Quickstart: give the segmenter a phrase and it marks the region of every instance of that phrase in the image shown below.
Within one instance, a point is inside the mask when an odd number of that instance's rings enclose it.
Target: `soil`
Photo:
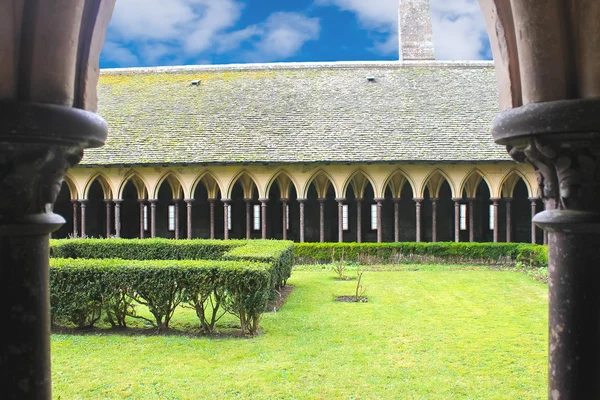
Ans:
[[[355,296],[339,296],[337,297],[336,297],[335,301],[340,302],[359,302],[364,303],[368,302],[368,298],[366,297],[362,297],[361,299],[357,300]]]
[[[268,303],[265,312],[276,312],[280,310],[286,302],[289,295],[294,289],[294,287],[290,285],[286,285],[279,290],[275,298]]]

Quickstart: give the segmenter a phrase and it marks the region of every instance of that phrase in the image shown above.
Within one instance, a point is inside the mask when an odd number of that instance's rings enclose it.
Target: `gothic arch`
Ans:
[[[339,192],[336,184],[334,179],[329,173],[322,169],[317,169],[307,180],[303,188],[302,193],[302,197],[305,198],[308,196],[308,191],[312,183],[321,176],[328,180],[330,185],[332,186],[337,197],[339,197]],[[317,193],[321,196],[323,191],[327,192],[327,187],[323,188],[319,188],[318,185],[314,185],[317,189]]]
[[[155,185],[152,191],[152,198],[157,200],[159,190],[166,179],[172,190],[172,198],[175,199],[180,197],[178,195],[185,196],[185,187],[183,183],[183,179],[175,171],[169,170],[162,175],[158,180]]]
[[[63,181],[67,186],[69,190],[71,200],[76,200],[79,198],[79,194],[75,182],[72,177],[68,174],[66,174],[63,180]]]
[[[235,185],[239,180],[244,178],[248,176],[249,182],[253,183],[254,186],[257,190],[259,194],[261,193],[260,186],[258,183],[258,179],[252,173],[245,169],[236,174],[230,182],[226,194],[227,194],[226,198],[231,198],[233,189]],[[247,186],[245,192],[251,190]],[[242,185],[244,188],[244,183],[240,182]],[[249,193],[245,193],[245,197],[246,195]]]
[[[532,187],[528,179],[522,172],[515,168],[513,168],[505,173],[501,180],[500,187],[500,192],[503,197],[513,197],[513,192],[516,184],[519,178],[523,180],[527,188],[529,197],[539,197],[539,187],[536,191],[535,195]]]
[[[218,178],[216,174],[209,170],[205,170],[205,171],[198,175],[192,184],[190,190],[190,198],[193,198],[197,188],[199,184],[203,184],[206,189],[210,198],[214,198],[216,199],[219,193],[224,193],[223,186],[221,182]],[[215,183],[214,187],[209,187],[209,180],[211,180]]]
[[[413,178],[401,168],[396,168],[385,177],[384,182],[382,189],[382,193],[380,193],[380,197],[385,197],[385,192],[387,188],[392,182],[396,175],[400,174],[405,180],[401,187],[397,188],[398,193],[394,193],[391,187],[390,188],[394,197],[398,194],[399,195],[404,185],[407,183],[410,185],[414,198],[417,192],[415,183]]]
[[[346,197],[347,192],[348,188],[352,185],[353,180],[361,175],[363,176],[366,181],[361,183],[363,187],[361,191],[364,192],[364,187],[366,187],[366,182],[370,183],[376,198],[377,196],[377,188],[375,182],[371,176],[362,169],[358,168],[349,175],[346,179],[342,186],[341,197]],[[360,196],[356,196],[356,192],[355,194],[356,197],[362,197],[362,193],[360,193]]]
[[[123,198],[123,192],[128,182],[131,180],[135,187],[138,195],[138,199],[144,199],[148,195],[150,191],[148,189],[149,186],[143,175],[135,171],[131,171],[126,173],[119,186],[118,191],[118,198],[121,199]]]
[[[493,197],[494,192],[492,187],[488,178],[482,171],[476,168],[468,172],[462,181],[460,185],[459,195],[454,197],[461,197],[465,191],[467,198],[475,198],[477,189],[482,179],[486,184],[489,192]]]
[[[280,176],[285,175],[290,181],[296,191],[297,195],[299,192],[299,185],[293,175],[288,172],[285,168],[280,168],[275,172],[269,180],[265,188],[265,197],[268,197],[272,186],[274,184],[278,181]]]
[[[430,189],[430,197],[437,197],[439,190],[442,185],[444,180],[448,183],[453,197],[457,197],[456,192],[455,184],[447,174],[440,169],[436,168],[428,174],[426,178],[424,179],[418,194],[420,197],[424,197],[426,188],[430,187],[431,184],[435,183],[434,187]],[[436,179],[440,179],[437,183],[432,181]]]
[[[97,180],[101,187],[103,192],[104,200],[108,200],[112,199],[112,194],[113,192],[110,184],[108,178],[104,174],[100,173],[96,173],[90,177],[90,178],[86,183],[84,187],[83,195],[83,199],[88,199],[88,196],[91,185]]]

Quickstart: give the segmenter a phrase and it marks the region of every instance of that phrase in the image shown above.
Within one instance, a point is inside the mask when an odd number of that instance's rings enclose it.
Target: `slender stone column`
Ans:
[[[375,198],[377,210],[377,242],[380,243],[382,242],[383,238],[383,198]]]
[[[115,199],[117,200],[114,200],[115,213],[114,217],[115,229],[115,236],[118,238],[122,237],[121,236],[121,205],[123,201],[123,200],[119,199]],[[108,217],[108,212],[107,215]]]
[[[431,198],[432,206],[432,242],[437,242],[437,198]]]
[[[156,229],[157,225],[156,214],[156,209],[158,201],[157,199],[151,199],[147,201],[150,203],[150,235],[151,239],[156,237]]]
[[[229,228],[228,230],[229,222],[229,218],[231,218],[231,216],[229,216],[229,207],[230,199],[222,199],[223,204],[224,208],[224,240],[228,240],[229,238]]]
[[[400,239],[400,233],[399,212],[399,204],[400,200],[399,198],[395,198],[393,199],[394,205],[394,241],[399,243]]]
[[[110,199],[106,199],[104,200],[105,206],[105,223],[106,221],[105,230],[105,237],[108,238],[111,236],[111,216],[112,200]]]
[[[179,199],[173,199],[174,211],[174,237],[175,239],[179,239],[180,233],[179,218],[179,206],[180,202]]]
[[[326,199],[324,198],[320,198],[318,199],[319,205],[319,216],[320,238],[320,242],[324,242],[325,240],[325,215],[324,217],[325,211],[325,203]]]
[[[475,239],[475,233],[474,214],[474,210],[475,198],[469,198],[468,201],[468,209],[469,237],[469,241],[474,243]]]
[[[244,199],[245,205],[246,228],[246,239],[251,239],[252,223],[252,199]]]
[[[299,229],[300,227],[299,238],[301,243],[305,242],[305,205],[306,199],[302,198],[296,199],[299,203],[299,216],[300,220]]]
[[[347,199],[343,198],[336,198],[336,200],[338,204],[338,242],[343,242],[343,202]]]
[[[269,199],[267,198],[261,198],[263,199],[259,199],[261,203],[261,233],[262,239],[267,239],[267,203]]]
[[[504,198],[505,202],[506,214],[506,242],[511,244],[512,240],[512,207],[511,209],[512,198]]]
[[[86,233],[86,212],[88,200],[84,199],[80,200],[79,199],[81,214],[81,235],[83,239],[87,236]]]
[[[215,239],[215,199],[208,199],[209,205],[209,229],[210,239]]]
[[[460,207],[461,201],[464,199],[460,198],[451,198],[454,202],[454,240],[456,243],[460,242]]]
[[[533,221],[534,218],[537,213],[536,207],[536,203],[538,199],[538,198],[533,197],[529,197],[530,202],[531,206],[531,216],[532,220],[531,227],[531,242],[532,244],[536,244],[537,240],[536,239],[536,225]]]
[[[491,198],[493,208],[492,208],[494,213],[493,234],[493,242],[497,244],[499,237],[499,221],[498,216],[499,202],[500,198]]]
[[[357,242],[360,243],[362,242],[362,198],[358,198],[356,199],[357,219]]]
[[[78,236],[79,229],[78,225],[78,221],[79,205],[78,200],[71,200],[71,201],[73,208],[73,230],[72,232],[73,238],[77,238]]]
[[[287,240],[287,212],[288,200],[287,198],[283,198],[281,199],[282,205],[282,238],[283,240]]]
[[[186,219],[187,224],[186,231],[188,240],[192,239],[193,233],[192,227],[193,205],[194,199],[185,199],[186,207],[186,213],[187,221]]]
[[[144,199],[138,199],[139,204],[140,208],[139,219],[139,238],[142,239],[145,237],[145,226],[144,221],[146,218],[146,200]]]
[[[416,220],[416,242],[421,242],[421,203],[423,200],[423,198],[412,198],[415,202]]]

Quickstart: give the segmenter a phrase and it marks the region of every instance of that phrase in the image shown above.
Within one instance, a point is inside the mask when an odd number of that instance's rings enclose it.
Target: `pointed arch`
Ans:
[[[137,191],[138,199],[143,199],[147,197],[150,193],[149,189],[149,185],[142,175],[137,172],[132,170],[126,173],[120,183],[118,190],[118,199],[123,199],[123,193],[128,182],[131,180]]]
[[[381,197],[385,196],[386,187],[387,188],[389,184],[393,197],[400,198],[400,194],[405,184],[408,183],[410,186],[414,197],[418,197],[416,195],[417,192],[415,183],[413,178],[401,168],[396,168],[388,174],[384,180],[384,185],[383,183]],[[394,183],[394,181],[399,175],[403,177]],[[402,180],[402,178],[405,182],[397,182]]]
[[[203,184],[206,189],[208,194],[208,198],[215,199],[217,198],[219,193],[225,193],[222,182],[219,179],[217,175],[210,170],[206,170],[199,174],[196,178],[192,184],[190,190],[190,197],[194,198],[193,197],[199,184]]]
[[[152,191],[152,198],[157,200],[159,190],[166,179],[172,191],[172,198],[175,199],[180,198],[180,194],[183,197],[185,194],[185,187],[183,184],[183,180],[180,175],[176,172],[172,170],[168,170],[159,178],[154,187]]]
[[[79,194],[74,179],[68,174],[67,173],[64,177],[63,181],[67,186],[69,190],[70,196],[70,200],[76,200],[79,198]]]
[[[438,168],[436,168],[430,172],[424,180],[418,194],[420,197],[424,197],[426,187],[429,188],[431,198],[432,197],[437,197],[440,189],[444,181],[448,183],[453,197],[457,197],[456,194],[456,189],[454,183],[451,179],[445,172]]]
[[[519,170],[515,168],[510,169],[512,170],[507,171],[500,181],[500,192],[502,196],[509,198],[513,196],[514,189],[519,179],[522,179],[525,184],[527,188],[529,198],[530,197],[539,197],[539,189],[534,193],[533,186],[532,188],[531,184],[524,174]]]
[[[280,186],[280,190],[283,196],[289,197],[289,184],[287,188],[282,187],[281,177],[284,176],[288,179],[290,184],[293,185],[297,195],[299,194],[299,185],[295,178],[284,168],[280,168],[272,175],[267,184],[265,188],[265,194],[267,198],[269,194],[272,186],[276,181]]]
[[[375,183],[372,177],[362,169],[358,168],[349,175],[346,179],[342,186],[341,197],[346,197],[347,191],[350,185],[352,186],[355,192],[355,197],[360,198],[364,198],[364,192],[367,183],[370,183],[374,194],[376,194],[376,188]]]
[[[110,183],[108,179],[105,175],[99,172],[90,177],[86,183],[84,187],[83,195],[83,199],[88,199],[89,191],[92,184],[97,180],[101,187],[103,192],[104,199],[109,200],[113,198],[112,194],[113,192]]]
[[[467,198],[475,198],[477,189],[479,185],[482,180],[486,183],[490,195],[493,195],[494,192],[487,175],[477,168],[474,168],[465,176],[461,183],[459,192],[457,197],[461,197],[465,191]]]
[[[328,184],[331,184],[337,197],[340,197],[337,187],[333,178],[329,173],[322,169],[317,169],[309,178],[306,182],[304,186],[302,192],[302,197],[305,198],[308,196],[308,191],[312,183],[316,180],[315,185],[319,197],[325,197],[328,188]],[[329,182],[325,182],[326,179]]]
[[[242,186],[245,198],[249,198],[252,197],[252,190],[255,186],[260,196],[260,186],[258,183],[258,179],[252,173],[245,169],[244,169],[234,176],[234,177],[230,182],[226,194],[226,198],[231,198],[233,189],[238,180],[241,180],[240,183]]]

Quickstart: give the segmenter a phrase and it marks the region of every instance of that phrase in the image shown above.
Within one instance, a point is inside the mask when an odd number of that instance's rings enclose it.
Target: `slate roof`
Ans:
[[[496,79],[492,64],[487,62],[357,62],[264,64],[103,70],[99,84],[99,113],[109,123],[109,137],[104,148],[86,150],[82,165],[253,163],[391,162],[489,162],[510,160],[504,148],[495,144],[490,133],[491,120],[498,113]]]

